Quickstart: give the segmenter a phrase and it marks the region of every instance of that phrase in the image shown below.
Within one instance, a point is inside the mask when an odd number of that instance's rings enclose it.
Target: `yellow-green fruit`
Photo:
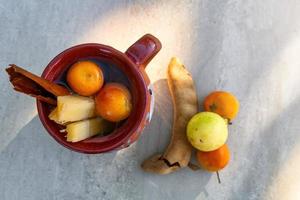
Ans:
[[[226,142],[228,135],[228,129],[227,124],[223,118],[219,115],[215,113],[209,112],[200,112],[192,117],[187,126],[187,137],[190,143],[197,149],[201,151],[212,151],[217,149],[222,146]]]

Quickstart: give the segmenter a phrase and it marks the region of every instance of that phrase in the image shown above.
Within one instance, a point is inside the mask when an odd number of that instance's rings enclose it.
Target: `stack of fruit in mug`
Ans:
[[[100,66],[91,61],[79,61],[71,66],[67,73],[66,80],[68,84],[74,93],[73,95],[63,96],[57,96],[57,107],[50,113],[49,118],[59,124],[66,126],[67,136],[67,141],[72,142],[77,142],[86,139],[95,135],[107,133],[111,132],[117,123],[125,119],[130,115],[132,108],[132,98],[128,89],[122,84],[113,82],[104,84],[104,76]]]
[[[206,97],[204,101],[204,108],[205,112],[201,112],[193,116],[189,122],[187,126],[187,136],[188,140],[197,151],[196,157],[201,167],[208,171],[217,172],[219,183],[220,181],[218,171],[224,168],[228,163],[230,158],[230,154],[229,149],[226,143],[228,135],[228,126],[236,116],[238,112],[239,108],[239,103],[237,99],[233,95],[228,92],[221,91],[213,92]]]

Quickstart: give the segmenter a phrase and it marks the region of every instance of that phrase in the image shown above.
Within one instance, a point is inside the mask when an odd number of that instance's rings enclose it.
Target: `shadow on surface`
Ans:
[[[93,174],[97,173],[98,167],[102,170],[112,168],[111,165],[115,156],[116,152],[98,155],[89,155],[73,152],[61,146],[52,138],[45,131],[40,122],[38,117],[34,117],[27,125],[22,128],[18,134],[0,154],[0,176],[1,180],[0,187],[0,199],[7,199],[11,200],[18,199],[39,199],[43,196],[43,199],[81,199],[87,192],[84,185],[94,180]],[[100,193],[102,188],[98,188]]]
[[[139,152],[139,163],[156,153],[162,153],[165,149],[170,141],[173,116],[172,101],[170,96],[166,79],[162,79],[157,81],[153,84],[155,97],[155,105],[153,117],[150,124],[147,126],[137,144],[137,152]],[[152,199],[185,199],[188,195],[191,199],[195,199],[201,192],[205,197],[207,194],[205,187],[208,182],[211,178],[212,174],[201,170],[197,171],[193,171],[188,168],[183,169],[168,175],[162,175],[150,174],[143,172],[145,175],[144,186],[147,190],[144,195],[145,198],[151,196]]]

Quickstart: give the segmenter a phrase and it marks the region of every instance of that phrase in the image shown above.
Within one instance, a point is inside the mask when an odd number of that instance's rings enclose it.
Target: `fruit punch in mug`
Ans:
[[[152,93],[149,79],[145,71],[146,66],[159,51],[161,48],[161,44],[158,39],[151,35],[147,34],[141,38],[123,53],[109,46],[93,43],[83,44],[69,48],[58,55],[51,61],[43,72],[42,77],[52,82],[58,83],[68,88],[71,92],[70,96],[57,97],[57,106],[53,107],[48,104],[38,100],[37,104],[39,116],[44,126],[49,133],[57,142],[70,149],[78,152],[87,153],[100,153],[129,146],[132,143],[137,140],[143,129],[149,123],[151,116],[151,105],[154,105]],[[60,131],[65,128],[66,132]],[[103,133],[99,136],[99,131]]]

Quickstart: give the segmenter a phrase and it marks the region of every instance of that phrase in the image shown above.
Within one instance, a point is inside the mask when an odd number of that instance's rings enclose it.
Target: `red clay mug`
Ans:
[[[93,43],[82,44],[70,48],[57,55],[48,65],[43,72],[42,77],[51,81],[58,81],[62,75],[71,65],[79,60],[95,58],[101,60],[107,60],[117,66],[128,78],[133,101],[133,109],[128,119],[117,129],[109,135],[100,137],[95,137],[74,143],[67,142],[65,138],[65,134],[60,132],[62,127],[49,119],[50,107],[46,104],[40,101],[37,101],[38,114],[41,121],[48,133],[59,143],[69,149],[79,152],[92,154],[106,152],[111,150],[120,149],[128,146],[132,143],[137,140],[145,126],[149,123],[154,103],[153,95],[150,86],[150,82],[145,70],[146,66],[151,60],[161,49],[161,44],[159,40],[150,34],[146,34],[127,49],[125,53],[123,53],[109,46]]]

